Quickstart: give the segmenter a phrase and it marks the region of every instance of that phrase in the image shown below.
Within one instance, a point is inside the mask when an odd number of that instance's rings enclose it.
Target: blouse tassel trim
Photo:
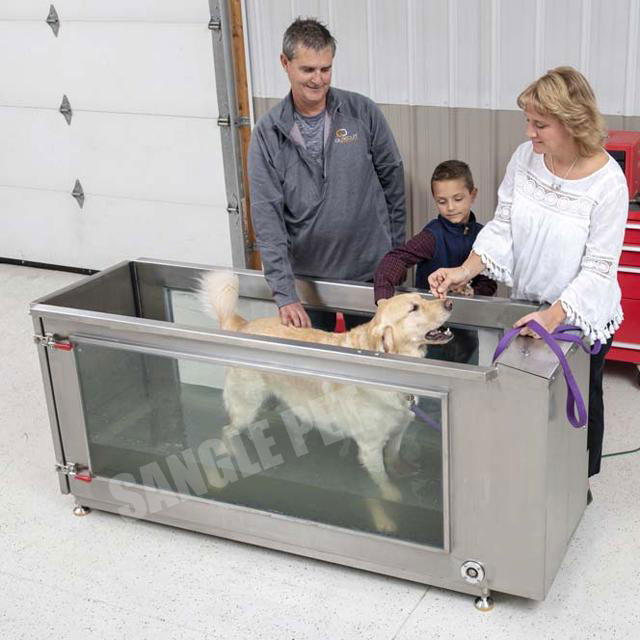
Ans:
[[[591,345],[597,340],[600,340],[603,344],[611,338],[622,322],[624,317],[622,310],[620,309],[613,318],[606,322],[605,327],[597,328],[583,317],[572,305],[564,300],[560,300],[562,306],[566,313],[566,318],[565,322],[579,327]]]
[[[485,253],[474,248],[473,250],[480,258],[485,267],[485,273],[487,275],[495,280],[503,283],[510,287],[513,286],[510,270],[497,264],[491,257],[485,254]]]

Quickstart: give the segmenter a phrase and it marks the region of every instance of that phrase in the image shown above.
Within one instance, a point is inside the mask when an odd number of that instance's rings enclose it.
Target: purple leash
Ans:
[[[410,410],[414,413],[416,417],[420,419],[425,423],[431,428],[437,431],[441,431],[441,427],[440,424],[430,417],[425,411],[421,409],[418,405],[417,399],[414,397],[412,404],[410,406]]]
[[[558,358],[563,371],[567,387],[567,403],[566,410],[568,420],[573,427],[578,428],[586,426],[588,417],[586,407],[582,396],[567,360],[558,342],[562,341],[576,343],[587,353],[594,355],[600,351],[601,343],[597,339],[592,348],[585,344],[580,336],[568,333],[572,331],[581,331],[578,327],[567,325],[561,325],[551,334],[534,320],[530,320],[526,326],[534,331],[545,342]],[[498,344],[493,357],[493,362],[497,359],[524,327],[518,327],[507,331]]]

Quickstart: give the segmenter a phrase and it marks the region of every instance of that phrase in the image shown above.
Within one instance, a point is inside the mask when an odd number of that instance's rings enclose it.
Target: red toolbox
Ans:
[[[610,131],[605,147],[610,154],[620,165],[626,177],[631,201],[618,272],[618,279],[622,294],[622,306],[625,320],[616,332],[612,346],[607,355],[608,360],[630,362],[638,365],[638,378],[640,383],[640,205],[637,200],[640,195],[640,132],[624,131]]]

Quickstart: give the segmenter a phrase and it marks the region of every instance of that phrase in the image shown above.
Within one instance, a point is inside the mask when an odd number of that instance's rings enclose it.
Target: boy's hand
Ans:
[[[459,295],[470,297],[474,297],[474,291],[470,283],[467,283],[463,285],[457,285],[450,287],[449,292]]]

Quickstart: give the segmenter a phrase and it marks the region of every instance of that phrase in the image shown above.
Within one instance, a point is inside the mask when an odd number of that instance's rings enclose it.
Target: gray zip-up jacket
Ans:
[[[294,108],[291,94],[260,118],[253,131],[249,153],[249,172],[252,216],[266,277],[278,307],[298,301],[294,283],[294,274],[357,281],[371,281],[378,262],[386,252],[405,241],[405,194],[403,164],[395,141],[383,114],[373,101],[359,94],[331,88],[328,93],[325,126],[324,167],[307,153],[294,120]]]

